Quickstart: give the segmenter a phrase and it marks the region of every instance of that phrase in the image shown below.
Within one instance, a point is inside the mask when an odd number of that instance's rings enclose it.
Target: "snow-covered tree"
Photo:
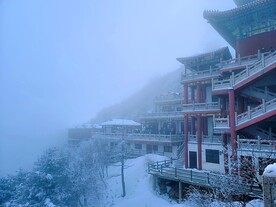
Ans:
[[[42,207],[40,206],[52,207],[57,206],[61,207],[96,206],[100,206],[101,199],[105,185],[104,168],[106,161],[104,146],[103,142],[95,141],[86,142],[75,148],[66,148],[64,149],[52,148],[46,151],[37,161],[33,169],[29,172],[19,171],[16,175],[3,178],[0,179],[0,206],[15,207],[22,206]]]

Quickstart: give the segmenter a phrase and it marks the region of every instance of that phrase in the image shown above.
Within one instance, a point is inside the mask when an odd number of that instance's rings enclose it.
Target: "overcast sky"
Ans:
[[[11,172],[20,167],[29,167],[37,155],[48,146],[61,143],[65,136],[66,128],[88,121],[102,108],[119,102],[141,88],[153,78],[178,68],[180,64],[175,59],[179,57],[188,56],[228,45],[203,18],[204,9],[226,10],[235,7],[233,1],[219,0],[176,0],[172,1],[166,0],[44,0],[0,0],[0,86],[1,90],[0,103],[0,175]]]

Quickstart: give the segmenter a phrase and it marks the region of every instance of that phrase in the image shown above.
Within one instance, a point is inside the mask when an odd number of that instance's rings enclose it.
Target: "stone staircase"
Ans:
[[[246,112],[239,114],[235,113],[236,130],[239,130],[245,127],[247,127],[247,124],[251,121],[255,119],[264,117],[268,118],[270,114],[271,116],[276,114],[276,98],[273,99],[268,101],[263,100],[262,104],[261,104],[256,107],[252,108],[248,107],[248,109]],[[229,129],[230,126],[229,121],[229,116],[228,116],[224,118],[222,117],[215,117],[213,118],[214,122],[214,130],[225,130]]]
[[[241,92],[247,96],[259,99],[263,100],[261,99],[263,99],[267,101],[276,98],[276,93],[274,93],[270,91],[267,88],[265,89],[266,90],[255,87],[251,87],[249,88],[244,90]]]
[[[217,91],[231,89],[235,89],[239,88],[245,84],[253,78],[254,80],[254,75],[255,75],[260,72],[264,72],[262,74],[266,73],[267,71],[263,69],[265,69],[269,66],[276,62],[276,50],[275,52],[262,54],[261,59],[253,64],[251,65],[246,67],[246,69],[245,69],[240,72],[236,74],[232,73],[232,75],[228,78],[222,79],[224,80],[214,79],[212,81],[212,89],[213,91]]]
[[[178,147],[177,152],[177,158],[174,162],[174,166],[178,168],[180,168],[184,167],[184,141],[183,144]]]
[[[276,134],[271,132],[271,131],[263,129],[259,127],[255,128],[250,127],[250,128],[245,130],[245,132],[250,134],[252,135],[256,135],[254,136],[259,137],[263,139],[269,139],[276,140]]]
[[[276,113],[276,98],[273,99],[269,101],[264,101],[263,99],[263,103],[258,106],[251,109],[249,106],[248,109],[246,112],[236,115],[236,127],[238,127],[245,124],[250,121],[254,119],[259,118],[263,116],[266,116],[266,118],[268,114],[275,111]]]

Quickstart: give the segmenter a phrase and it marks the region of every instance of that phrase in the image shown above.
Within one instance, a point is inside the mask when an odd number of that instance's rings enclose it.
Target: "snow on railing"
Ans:
[[[196,71],[188,73],[182,73],[182,79],[183,81],[192,80],[203,78],[205,78],[217,76],[220,74],[220,70],[216,68],[216,69],[209,68],[211,69],[207,70],[201,71]]]
[[[126,154],[129,156],[134,156],[132,155],[140,156],[145,155],[150,153],[151,154],[155,154],[159,155],[164,156],[164,152],[155,151],[153,150],[149,151],[140,149],[132,149],[126,148]]]
[[[202,142],[205,143],[220,143],[221,141],[221,136],[211,135],[203,135],[203,132],[202,135]],[[190,134],[189,132],[188,137],[189,142],[197,142],[197,138],[198,134],[197,133],[195,134]]]
[[[236,58],[228,60],[223,61],[220,63],[221,67],[221,70],[227,69],[231,67],[240,66],[245,66],[253,63],[259,59],[260,59],[260,53],[256,54],[243,57],[240,57],[240,56]]]
[[[223,90],[231,88],[233,88],[233,86],[238,84],[252,76],[258,72],[262,70],[268,65],[269,65],[274,62],[275,62],[276,52],[276,51],[272,53],[263,53],[261,56],[261,60],[258,61],[251,65],[246,67],[247,68],[236,74],[235,75],[233,71],[229,79],[219,80],[212,79],[212,90]]]
[[[276,140],[274,140],[262,139],[261,137],[257,137],[257,139],[247,139],[245,138],[241,139],[239,138],[241,137],[237,136],[238,149],[241,150],[250,150],[254,149],[259,150],[269,150],[276,151]]]
[[[197,141],[197,134],[192,134],[188,133],[188,141]]]
[[[213,116],[213,125],[215,129],[222,129],[229,128],[230,126],[229,119],[229,115],[225,118],[217,117]]]
[[[202,142],[205,143],[221,143],[222,139],[221,140],[221,136],[215,135],[210,135],[212,136],[206,135],[202,135]]]
[[[183,112],[192,111],[205,111],[220,110],[220,103],[218,102],[211,102],[207,103],[200,103],[184,104],[183,107]]]
[[[182,109],[181,111],[164,112],[153,112],[144,114],[140,117],[145,118],[147,118],[166,117],[164,118],[168,117],[166,118],[173,117],[183,117],[182,113]]]
[[[193,169],[180,168],[173,166],[173,159],[170,160],[158,161],[154,163],[148,163],[148,173],[163,177],[164,178],[176,180],[180,181],[184,183],[189,183],[195,185],[207,187],[221,187],[221,182],[229,183],[233,182],[233,177],[228,177],[222,174],[214,173],[208,171]],[[262,194],[262,192],[259,188],[259,186],[250,185],[247,183],[242,183],[242,179],[239,179],[239,177],[235,177],[235,183],[243,187],[236,188],[235,193],[239,194],[247,192],[253,192],[257,194]]]
[[[184,141],[180,146],[179,145],[177,149],[177,153],[176,157],[179,159],[185,158],[184,157],[185,148],[184,145]]]
[[[144,140],[151,141],[168,142],[174,142],[178,141],[179,142],[184,140],[183,135],[173,135],[155,134],[142,134],[136,133],[138,134],[128,134],[127,137],[128,140]]]
[[[178,93],[174,92],[176,93],[169,93],[160,95],[155,97],[154,101],[156,102],[171,101],[182,101],[184,100],[184,96],[183,93]]]
[[[107,138],[119,139],[130,140],[140,140],[149,141],[168,142],[179,142],[184,140],[182,139],[184,139],[182,134],[171,134],[167,135],[163,134],[152,134],[134,133],[102,133],[97,136],[103,136]]]

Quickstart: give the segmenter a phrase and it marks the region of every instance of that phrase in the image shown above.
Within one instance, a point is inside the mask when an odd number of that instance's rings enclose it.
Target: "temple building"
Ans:
[[[262,191],[260,181],[265,166],[276,162],[276,53],[276,0],[235,0],[237,7],[227,11],[204,11],[204,17],[214,28],[235,50],[234,58],[226,47],[202,54],[176,59],[184,65],[185,69],[182,75],[183,93],[183,105],[182,113],[184,122],[183,137],[183,156],[177,156],[183,159],[182,167],[174,167],[166,162],[160,167],[160,162],[149,166],[149,173],[162,180],[178,181],[179,199],[181,201],[182,183],[195,185],[208,188],[216,179],[217,174],[232,174],[240,176],[237,181],[243,186],[241,194],[260,195]]]
[[[271,50],[276,48],[276,20],[275,16],[276,14],[276,2],[273,0],[234,0],[238,7],[230,10],[221,12],[217,11],[204,11],[204,17],[214,28],[236,51],[236,56],[244,57],[245,56],[254,55],[258,53],[258,51],[267,52]]]
[[[225,40],[234,48],[235,53],[233,58],[227,46],[209,52],[188,57],[176,58],[184,67],[181,79],[183,87],[183,92],[170,92],[157,96],[154,102],[155,108],[151,113],[141,114],[139,123],[130,121],[119,124],[112,121],[101,124],[101,131],[91,135],[92,131],[87,129],[83,132],[82,137],[100,138],[110,140],[110,145],[114,145],[122,140],[126,141],[128,152],[133,155],[139,156],[148,153],[154,153],[178,159],[175,163],[167,162],[149,165],[149,172],[159,178],[169,180],[176,180],[180,183],[188,183],[210,188],[211,173],[220,174],[250,175],[250,177],[259,180],[265,166],[276,161],[276,30],[276,0],[235,0],[237,7],[227,11],[204,11],[204,17]],[[252,184],[249,189],[244,190],[252,191]],[[80,129],[75,129],[76,134]]]
[[[213,79],[212,88],[212,94],[220,98],[222,105],[222,110],[221,117],[215,117],[214,122],[214,128],[224,133],[228,143],[230,143],[232,153],[231,162],[234,162],[238,158],[239,167],[243,164],[243,160],[248,160],[254,169],[260,169],[257,174],[262,172],[264,160],[269,159],[275,159],[276,135],[275,137],[276,116],[276,84],[275,80],[276,76],[276,55],[275,51],[276,45],[276,1],[270,0],[240,1],[236,0],[237,8],[228,11],[220,12],[211,12],[205,11],[204,16],[208,21],[236,51],[236,58],[231,62],[223,64],[221,68],[221,77]],[[233,65],[233,62],[238,62],[240,65]]]

